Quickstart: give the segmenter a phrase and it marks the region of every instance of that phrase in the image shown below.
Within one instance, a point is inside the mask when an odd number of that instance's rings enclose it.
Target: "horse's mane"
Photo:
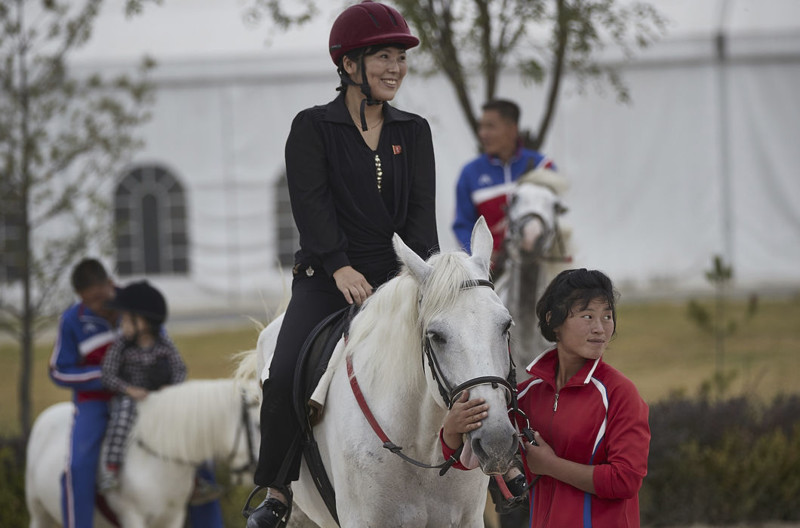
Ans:
[[[533,184],[545,186],[549,188],[557,195],[563,195],[569,189],[570,185],[568,181],[563,174],[548,168],[540,168],[525,173],[518,178],[517,185],[529,184]]]
[[[236,363],[236,367],[233,374],[233,378],[240,389],[244,392],[245,396],[249,402],[255,401],[259,401],[261,397],[261,391],[259,387],[259,373],[257,369],[258,361],[258,353],[257,349],[238,352],[233,356]]]
[[[422,359],[422,332],[429,321],[444,309],[453,305],[463,281],[469,278],[466,260],[468,256],[463,251],[434,255],[427,261],[434,269],[421,287],[407,269],[378,289],[366,302],[351,324],[346,354],[359,350],[359,359],[362,363],[358,381],[374,390],[385,390],[391,386],[399,398],[405,395],[401,391],[416,391],[423,382]]]
[[[167,387],[151,394],[138,405],[138,418],[131,434],[131,439],[138,439],[149,449],[165,458],[198,463],[210,458],[226,456],[219,450],[225,443],[223,435],[229,434],[230,414],[234,413],[238,417],[241,394],[238,389],[239,383],[233,379],[194,380]]]

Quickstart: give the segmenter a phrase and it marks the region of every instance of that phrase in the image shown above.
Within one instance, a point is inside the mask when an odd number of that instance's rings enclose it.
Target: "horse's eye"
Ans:
[[[438,345],[442,345],[446,344],[447,340],[440,334],[436,332],[430,331],[427,334],[428,339],[433,343],[437,344]]]
[[[511,330],[513,326],[514,325],[513,320],[509,320],[507,324],[505,326],[503,331],[503,335],[508,336],[510,335]]]

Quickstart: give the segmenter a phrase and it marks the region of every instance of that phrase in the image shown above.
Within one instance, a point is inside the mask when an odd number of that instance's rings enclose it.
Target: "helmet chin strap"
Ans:
[[[365,113],[365,109],[367,105],[373,106],[377,105],[381,105],[384,101],[377,100],[372,97],[371,90],[366,78],[366,74],[364,66],[364,58],[362,54],[359,60],[359,68],[362,74],[362,80],[361,84],[354,82],[343,68],[340,69],[340,77],[345,84],[353,86],[359,86],[362,93],[365,97],[360,104],[360,118],[362,131],[366,132],[368,129]]]

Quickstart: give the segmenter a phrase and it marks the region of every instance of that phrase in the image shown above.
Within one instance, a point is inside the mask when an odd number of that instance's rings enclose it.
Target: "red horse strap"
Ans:
[[[385,443],[390,442],[389,438],[384,432],[369,408],[356,378],[353,368],[351,355],[346,355],[346,361],[347,371],[352,391],[363,414],[378,437]]]

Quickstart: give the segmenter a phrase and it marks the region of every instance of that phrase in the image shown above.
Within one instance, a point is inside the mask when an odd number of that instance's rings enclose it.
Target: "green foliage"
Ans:
[[[249,25],[258,25],[267,17],[281,29],[285,30],[295,25],[301,25],[309,21],[318,12],[314,0],[293,0],[291,9],[288,11],[282,0],[250,0],[249,4],[245,5],[244,12],[244,21]]]
[[[741,522],[800,521],[800,507],[796,499],[800,490],[800,396],[779,396],[768,405],[760,405],[743,397],[712,401],[702,395],[695,399],[675,397],[651,406],[651,429],[652,437],[648,473],[640,493],[642,523],[654,526],[684,525],[696,523],[727,524]]]
[[[404,16],[421,42],[419,49],[422,56],[414,60],[414,66],[424,74],[443,73],[453,88],[466,120],[477,136],[478,121],[475,112],[475,96],[472,92],[472,74],[479,73],[484,91],[477,99],[478,104],[495,97],[501,73],[505,70],[520,72],[525,80],[540,83],[550,78],[542,121],[532,140],[540,145],[544,140],[555,108],[562,74],[567,70],[578,79],[578,89],[583,90],[592,80],[598,88],[609,84],[620,101],[627,102],[630,98],[627,88],[613,65],[600,65],[596,59],[597,52],[610,45],[619,48],[627,58],[632,56],[635,48],[645,48],[665,32],[666,21],[655,8],[644,2],[626,2],[611,0],[442,0],[396,0],[391,2]],[[304,0],[289,13],[286,6],[293,3],[286,0],[248,0],[244,9],[245,20],[254,25],[266,19],[283,30],[308,21],[317,13],[315,0]],[[342,9],[353,2],[341,2]]]
[[[734,272],[732,266],[727,265],[721,256],[715,255],[712,261],[712,268],[705,272],[706,280],[714,286],[715,290],[714,309],[709,309],[696,299],[691,299],[687,306],[687,316],[692,321],[703,331],[713,336],[715,341],[716,372],[711,387],[717,389],[719,395],[723,395],[725,389],[729,384],[731,373],[724,373],[725,341],[736,332],[741,324],[748,321],[757,313],[758,305],[758,299],[754,294],[749,298],[746,310],[741,320],[734,319],[727,316],[731,311],[728,291],[734,276]]]
[[[24,469],[22,453],[16,442],[5,439],[0,439],[0,526],[11,528],[28,526],[29,521],[24,498]]]
[[[21,429],[25,435],[30,425],[30,372],[33,338],[42,325],[49,323],[70,297],[66,279],[71,264],[88,253],[108,253],[113,228],[108,201],[113,177],[143,143],[135,134],[136,128],[148,119],[154,92],[146,77],[155,64],[144,58],[134,78],[124,74],[108,81],[97,74],[70,74],[67,60],[72,52],[87,44],[103,0],[27,2],[23,0],[0,0],[0,255],[0,330],[8,333],[20,342],[20,409]]]

